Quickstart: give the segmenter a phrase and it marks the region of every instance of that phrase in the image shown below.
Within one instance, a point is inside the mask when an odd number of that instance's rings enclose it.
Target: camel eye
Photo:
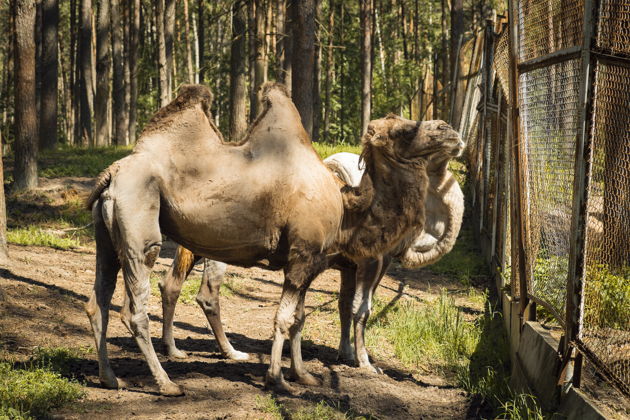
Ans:
[[[442,124],[438,126],[438,129],[441,130],[447,130],[451,127],[447,124]]]

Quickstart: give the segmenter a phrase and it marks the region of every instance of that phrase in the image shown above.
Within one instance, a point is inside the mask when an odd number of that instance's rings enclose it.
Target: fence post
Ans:
[[[581,49],[580,83],[578,97],[578,125],[576,137],[575,172],[573,191],[573,201],[566,305],[566,335],[563,341],[563,364],[565,368],[561,374],[561,381],[567,384],[571,382],[578,388],[581,368],[581,357],[576,358],[572,367],[571,361],[574,350],[574,344],[581,334],[583,307],[583,289],[585,273],[585,251],[588,191],[590,167],[590,157],[592,146],[592,123],[595,67],[595,63],[591,54],[595,33],[597,0],[585,0],[584,5],[583,28],[583,35]]]
[[[524,323],[527,309],[529,305],[528,282],[531,265],[528,260],[529,256],[526,250],[526,232],[527,205],[524,192],[526,176],[525,172],[526,156],[520,136],[520,126],[518,84],[518,20],[516,16],[516,10],[518,0],[508,0],[509,41],[509,85],[511,105],[510,110],[510,127],[512,168],[514,176],[515,202],[511,203],[515,210],[514,214],[515,218],[513,226],[517,228],[517,232],[511,231],[516,238],[519,274],[519,289],[521,328]]]

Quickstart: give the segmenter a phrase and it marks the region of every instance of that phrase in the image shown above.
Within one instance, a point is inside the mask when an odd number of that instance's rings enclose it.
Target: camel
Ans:
[[[452,158],[460,155],[464,145],[462,141],[459,148],[435,153],[428,159],[427,171],[429,178],[429,188],[425,203],[425,219],[424,228],[401,260],[402,265],[411,268],[420,268],[435,263],[452,249],[460,230],[464,208],[463,192],[447,166]],[[352,361],[356,360],[359,367],[380,374],[380,369],[371,364],[362,337],[371,309],[371,298],[391,262],[391,258],[387,256],[366,262],[360,266],[338,267],[342,274],[340,288],[339,313],[341,320],[341,336],[339,348],[339,359]],[[177,349],[173,336],[173,322],[175,307],[184,281],[199,258],[180,245],[170,268],[160,282],[163,310],[163,342],[167,355],[176,358],[186,358],[187,354]],[[225,334],[220,317],[219,290],[227,266],[223,263],[204,259],[203,276],[197,299],[206,316],[216,339],[220,351],[225,357],[235,360],[248,360],[249,354],[234,349]],[[359,154],[341,152],[324,159],[326,166],[347,185],[357,187],[363,175]],[[357,296],[357,271],[368,274],[369,293]],[[362,329],[355,336],[355,353],[350,341],[350,332],[353,319],[356,327]],[[353,306],[353,302],[361,302],[360,306]]]
[[[340,189],[340,183],[318,158],[302,125],[298,112],[282,84],[268,83],[263,88],[263,109],[250,128],[244,140],[236,144],[226,144],[213,122],[210,110],[212,96],[208,88],[200,85],[185,85],[176,99],[156,113],[145,129],[131,154],[113,164],[100,175],[87,203],[92,210],[96,235],[96,277],[93,293],[85,308],[94,334],[99,360],[99,378],[103,386],[111,388],[125,387],[124,381],[115,376],[107,355],[106,336],[109,307],[119,269],[123,270],[126,303],[121,314],[123,321],[138,344],[163,395],[183,395],[183,389],[171,381],[158,360],[150,338],[147,303],[150,292],[149,273],[159,253],[163,233],[199,256],[245,267],[259,265],[269,269],[283,269],[285,281],[274,321],[274,335],[269,366],[265,379],[266,386],[282,391],[292,392],[281,371],[281,354],[284,341],[288,338],[291,345],[291,374],[300,383],[312,385],[320,382],[304,369],[301,353],[301,332],[304,321],[304,298],[312,280],[328,266],[327,254],[337,253],[351,260],[374,257],[407,248],[423,226],[425,197],[428,185],[426,156],[459,143],[459,135],[443,121],[416,122],[392,116],[372,121],[362,140],[366,170],[359,187]]]

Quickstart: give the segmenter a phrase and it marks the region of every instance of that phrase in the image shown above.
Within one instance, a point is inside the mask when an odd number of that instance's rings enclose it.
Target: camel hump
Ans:
[[[292,98],[287,88],[284,84],[282,84],[277,82],[269,81],[263,84],[261,88],[262,90],[262,99],[265,105],[269,105],[273,104],[277,100],[288,99]]]
[[[152,132],[168,128],[169,127],[174,115],[200,104],[208,119],[211,120],[211,115],[210,110],[214,96],[208,87],[200,84],[184,84],[179,88],[177,97],[168,104],[160,109],[151,119],[146,125],[143,131],[143,135]]]

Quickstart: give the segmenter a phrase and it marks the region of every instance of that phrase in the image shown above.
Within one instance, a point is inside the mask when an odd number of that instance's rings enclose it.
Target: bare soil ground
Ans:
[[[246,418],[264,418],[269,415],[261,410],[257,397],[267,395],[263,381],[271,349],[272,320],[281,289],[282,273],[230,267],[229,273],[236,286],[232,296],[222,297],[222,313],[228,334],[236,349],[250,353],[250,360],[238,362],[222,358],[206,326],[205,317],[196,304],[179,304],[176,313],[176,340],[179,347],[191,356],[186,360],[173,360],[160,356],[164,367],[173,380],[186,387],[186,397],[166,398],[158,395],[145,360],[116,314],[122,302],[122,280],[120,276],[114,300],[109,328],[110,357],[117,375],[129,380],[134,386],[127,390],[107,390],[99,387],[96,354],[88,350],[72,372],[85,383],[87,395],[83,400],[57,413],[61,418],[197,418],[201,419]],[[336,362],[336,350],[339,328],[329,313],[337,310],[338,272],[328,270],[315,281],[307,298],[307,318],[303,352],[309,370],[324,380],[322,387],[304,387],[297,384],[297,395],[278,395],[277,400],[289,410],[326,401],[343,412],[351,410],[356,414],[381,418],[474,418],[476,410],[464,391],[453,386],[445,378],[431,373],[413,374],[398,364],[394,358],[376,358],[376,363],[386,373],[376,375]],[[18,357],[27,357],[35,346],[93,349],[93,338],[83,307],[91,292],[95,262],[93,251],[64,251],[38,247],[10,246],[12,265],[0,271],[0,287],[7,297],[0,305],[0,351]],[[396,279],[387,275],[377,293],[382,299],[425,299],[438,293],[441,286],[455,291],[459,286],[448,280],[427,272],[414,273],[395,269]],[[161,304],[158,297],[151,295],[150,304],[152,337],[157,350],[161,354]],[[154,270],[160,272],[169,266],[175,245],[164,247]],[[401,278],[407,285],[402,294],[398,293]],[[288,368],[288,357],[283,361]]]

